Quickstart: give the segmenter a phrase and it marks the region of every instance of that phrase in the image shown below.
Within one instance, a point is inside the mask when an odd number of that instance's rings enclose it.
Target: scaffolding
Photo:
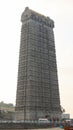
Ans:
[[[26,8],[22,15],[21,22],[22,20],[21,39],[20,50],[19,61],[18,80],[17,87],[16,106],[16,120],[37,120],[40,118],[45,118],[48,113],[52,113],[55,112],[60,113],[61,109],[60,108],[60,99],[59,95],[58,78],[57,74],[56,55],[55,50],[54,35],[53,31],[54,23],[49,17],[46,17],[37,13],[33,11],[28,8]]]

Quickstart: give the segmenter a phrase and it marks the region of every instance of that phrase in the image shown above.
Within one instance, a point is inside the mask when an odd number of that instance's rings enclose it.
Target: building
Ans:
[[[62,114],[61,117],[62,120],[69,120],[70,118],[70,114],[66,113],[67,114]]]
[[[11,112],[15,112],[15,106],[11,103],[7,103],[9,104],[2,102],[4,101],[0,102],[0,110],[2,111],[6,111],[7,113],[7,111]]]
[[[60,101],[59,93],[58,80],[57,72],[56,55],[55,51],[54,34],[53,30],[54,26],[54,22],[50,18],[40,14],[32,10],[30,10],[27,6],[25,10],[22,14],[21,19],[22,24],[21,35],[20,51],[19,60],[18,79],[17,87],[16,104],[16,117],[15,115],[16,120],[37,120],[40,118],[44,118],[48,115],[53,116],[60,116],[61,112]]]
[[[7,103],[9,104],[2,102],[0,102],[0,121],[10,121],[14,120],[15,114],[15,108],[13,104],[11,103]]]

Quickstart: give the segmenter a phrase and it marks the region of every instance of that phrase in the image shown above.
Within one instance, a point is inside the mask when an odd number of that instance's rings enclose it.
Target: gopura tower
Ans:
[[[60,105],[59,91],[58,82],[57,70],[56,59],[55,49],[54,38],[53,30],[54,26],[54,22],[50,18],[35,12],[26,7],[25,11],[22,13],[21,20],[22,21],[21,38],[20,50],[19,61],[18,80],[17,88],[16,103],[16,120],[36,120],[40,118],[44,118],[45,116],[49,114],[52,115],[57,114],[58,116],[61,112]]]

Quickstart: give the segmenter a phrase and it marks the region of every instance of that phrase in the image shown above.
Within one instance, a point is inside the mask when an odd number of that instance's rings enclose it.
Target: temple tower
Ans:
[[[49,113],[51,116],[55,115],[59,116],[61,114],[60,99],[59,94],[58,79],[57,72],[56,55],[55,51],[54,34],[53,30],[54,26],[54,22],[50,18],[35,12],[36,11],[30,10],[27,6],[25,10],[22,14],[21,19],[22,24],[21,35],[20,51],[19,58],[18,81],[17,84],[16,107],[16,120],[37,120],[40,118],[45,118]]]

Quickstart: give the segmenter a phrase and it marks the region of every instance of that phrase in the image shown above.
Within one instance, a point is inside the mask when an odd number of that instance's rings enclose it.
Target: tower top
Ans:
[[[28,8],[30,7],[26,7],[23,13],[22,12],[21,21],[23,23],[27,20],[31,19],[46,25],[52,28],[54,28],[54,22],[51,18],[50,20],[50,17],[45,16],[30,9]]]

